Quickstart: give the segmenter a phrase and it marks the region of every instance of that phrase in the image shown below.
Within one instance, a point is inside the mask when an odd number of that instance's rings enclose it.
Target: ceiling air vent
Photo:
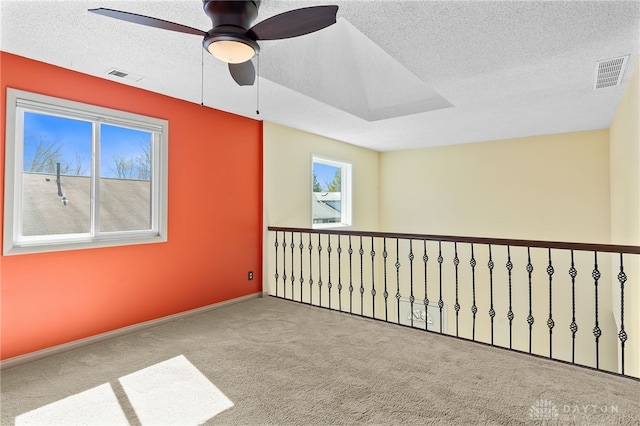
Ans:
[[[626,56],[600,61],[596,63],[596,72],[594,84],[594,89],[600,89],[610,87],[618,86],[620,83],[624,74],[625,67],[629,56]]]
[[[117,69],[113,68],[107,71],[108,76],[109,75],[120,78],[133,81],[138,81],[142,79],[143,77],[130,73]]]

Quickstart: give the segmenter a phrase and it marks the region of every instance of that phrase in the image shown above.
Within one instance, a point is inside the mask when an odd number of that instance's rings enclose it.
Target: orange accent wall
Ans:
[[[7,87],[163,118],[169,120],[169,159],[168,242],[164,243],[0,257],[1,301],[1,359],[6,359],[141,322],[261,291],[262,275],[262,122],[223,112],[0,51],[1,115],[0,133],[5,137]],[[0,146],[0,179],[4,188],[4,161],[5,143]],[[247,281],[248,270],[254,271],[254,281]]]

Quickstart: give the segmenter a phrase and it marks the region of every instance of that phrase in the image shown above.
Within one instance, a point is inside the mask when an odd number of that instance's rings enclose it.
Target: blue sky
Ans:
[[[337,167],[328,165],[320,163],[314,163],[313,165],[315,174],[321,186],[325,189],[332,181],[334,177],[336,170],[340,169]]]
[[[61,146],[60,153],[60,163],[70,163],[74,169],[80,162],[81,175],[89,176],[90,171],[92,136],[92,126],[91,122],[31,112],[24,112],[24,162],[25,168],[32,160],[37,146],[40,141],[44,144],[53,144]],[[140,154],[144,143],[149,143],[151,135],[147,132],[117,126],[101,124],[101,162],[100,167],[102,177],[115,177],[114,166],[114,157],[119,156],[127,158],[134,158]]]

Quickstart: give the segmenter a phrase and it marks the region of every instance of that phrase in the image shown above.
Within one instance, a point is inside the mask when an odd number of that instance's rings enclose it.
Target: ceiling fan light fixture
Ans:
[[[259,51],[259,46],[257,42],[242,34],[221,34],[219,33],[206,36],[203,42],[204,48],[215,57],[224,62],[234,64],[244,63],[254,57]]]
[[[255,50],[249,45],[239,41],[226,40],[214,41],[209,45],[207,50],[214,56],[224,62],[237,64],[245,62],[251,59],[255,54]]]

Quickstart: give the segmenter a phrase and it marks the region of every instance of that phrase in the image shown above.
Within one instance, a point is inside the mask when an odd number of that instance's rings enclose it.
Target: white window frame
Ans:
[[[319,163],[339,168],[341,169],[341,219],[339,223],[323,223],[313,224],[313,196],[311,196],[311,205],[310,220],[312,229],[320,229],[344,227],[350,227],[352,224],[352,163],[320,155],[312,154],[311,163],[310,182],[308,187],[311,193],[313,192],[313,182],[314,164]]]
[[[5,155],[4,222],[3,254],[8,255],[127,245],[167,242],[167,231],[168,167],[168,121],[161,119],[87,104],[9,88],[7,88]],[[99,193],[96,189],[96,182],[99,175],[99,156],[96,152],[92,159],[91,174],[93,181],[91,199],[92,206],[91,229],[90,233],[34,236],[21,236],[21,212],[24,136],[23,119],[25,111],[75,118],[93,122],[95,130],[97,124],[103,123],[152,132],[152,157],[151,196],[152,203],[151,228],[147,230],[132,231],[98,232],[99,210]]]

